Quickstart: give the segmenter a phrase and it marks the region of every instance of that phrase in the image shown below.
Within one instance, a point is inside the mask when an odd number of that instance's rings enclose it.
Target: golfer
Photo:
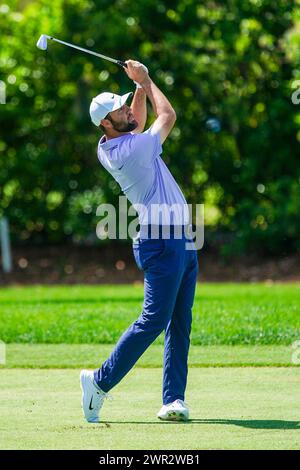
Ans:
[[[100,94],[92,100],[90,111],[91,121],[105,133],[100,139],[98,147],[98,158],[104,167],[118,183],[130,202],[136,207],[142,207],[138,212],[140,227],[139,235],[133,240],[133,250],[137,265],[144,273],[144,300],[142,313],[120,338],[109,358],[95,371],[82,370],[80,375],[83,413],[88,422],[99,422],[99,413],[106,395],[128,373],[135,363],[161,332],[165,331],[162,407],[156,416],[162,420],[185,420],[189,418],[189,410],[184,401],[188,368],[187,364],[192,317],[192,312],[198,268],[197,254],[195,249],[185,249],[189,238],[183,230],[180,239],[175,233],[178,227],[185,227],[187,203],[179,187],[161,157],[162,145],[170,133],[176,120],[176,114],[169,101],[151,79],[145,66],[137,61],[128,60],[125,73],[138,85],[130,108],[126,103],[131,93],[120,96],[114,93],[106,92]],[[150,128],[143,132],[146,121],[146,97],[150,100],[156,119]],[[185,210],[172,212],[171,216],[167,212],[151,210],[161,204],[165,208],[173,206]],[[169,237],[164,236],[164,227],[169,228]],[[156,237],[151,237],[151,230],[155,226]]]

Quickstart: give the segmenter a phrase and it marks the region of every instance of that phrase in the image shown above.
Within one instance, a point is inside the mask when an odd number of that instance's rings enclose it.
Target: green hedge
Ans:
[[[292,82],[300,76],[299,2],[262,0],[199,3],[194,0],[180,0],[160,2],[148,0],[141,2],[118,1],[66,0],[20,2],[11,0],[8,5],[0,4],[1,47],[0,52],[0,79],[7,84],[7,104],[0,107],[0,217],[3,212],[9,217],[14,241],[47,243],[93,239],[96,225],[95,209],[100,202],[117,202],[119,188],[99,165],[95,153],[100,135],[90,122],[88,111],[90,100],[95,94],[108,89],[121,94],[134,88],[121,69],[112,64],[52,43],[46,53],[34,47],[40,34],[45,33],[124,60],[131,58],[140,60],[148,66],[151,76],[167,95],[177,112],[177,122],[164,147],[164,158],[183,189],[190,203],[206,203],[207,241],[211,243],[221,235],[223,253],[256,251],[277,253],[300,250],[300,168],[299,163],[300,107],[291,103]],[[205,123],[210,117],[219,119],[223,129],[219,132],[212,132]],[[149,123],[154,119],[149,107]]]

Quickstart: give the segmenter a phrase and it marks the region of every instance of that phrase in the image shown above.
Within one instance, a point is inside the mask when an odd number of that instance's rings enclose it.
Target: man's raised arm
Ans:
[[[137,88],[136,90],[130,107],[134,116],[135,119],[138,123],[138,127],[132,132],[135,133],[139,133],[143,132],[146,123],[147,117],[146,94],[143,88]]]
[[[176,119],[176,113],[172,106],[166,97],[150,78],[146,69],[143,65],[136,61],[128,60],[126,69],[124,69],[128,76],[133,80],[140,84],[145,92],[151,103],[156,117],[156,119],[152,127],[152,132],[154,133],[158,132],[160,135],[161,143],[163,143],[174,126]]]

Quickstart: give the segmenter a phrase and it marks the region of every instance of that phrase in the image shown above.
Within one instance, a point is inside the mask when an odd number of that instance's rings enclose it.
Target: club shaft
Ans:
[[[52,40],[70,47],[76,49],[103,59],[117,64],[125,67],[127,66],[126,63],[125,63],[121,61],[95,52],[66,42],[55,38],[50,36],[47,36],[47,39]]]

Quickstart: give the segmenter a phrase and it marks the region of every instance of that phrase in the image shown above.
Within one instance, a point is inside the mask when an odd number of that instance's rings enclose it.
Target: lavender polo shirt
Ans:
[[[98,144],[98,156],[99,160],[106,170],[110,173],[120,186],[123,192],[136,210],[138,214],[140,225],[154,224],[161,225],[185,225],[189,222],[187,202],[181,190],[161,157],[162,149],[159,133],[154,133],[152,127],[140,134],[129,133],[107,141],[103,135]]]

